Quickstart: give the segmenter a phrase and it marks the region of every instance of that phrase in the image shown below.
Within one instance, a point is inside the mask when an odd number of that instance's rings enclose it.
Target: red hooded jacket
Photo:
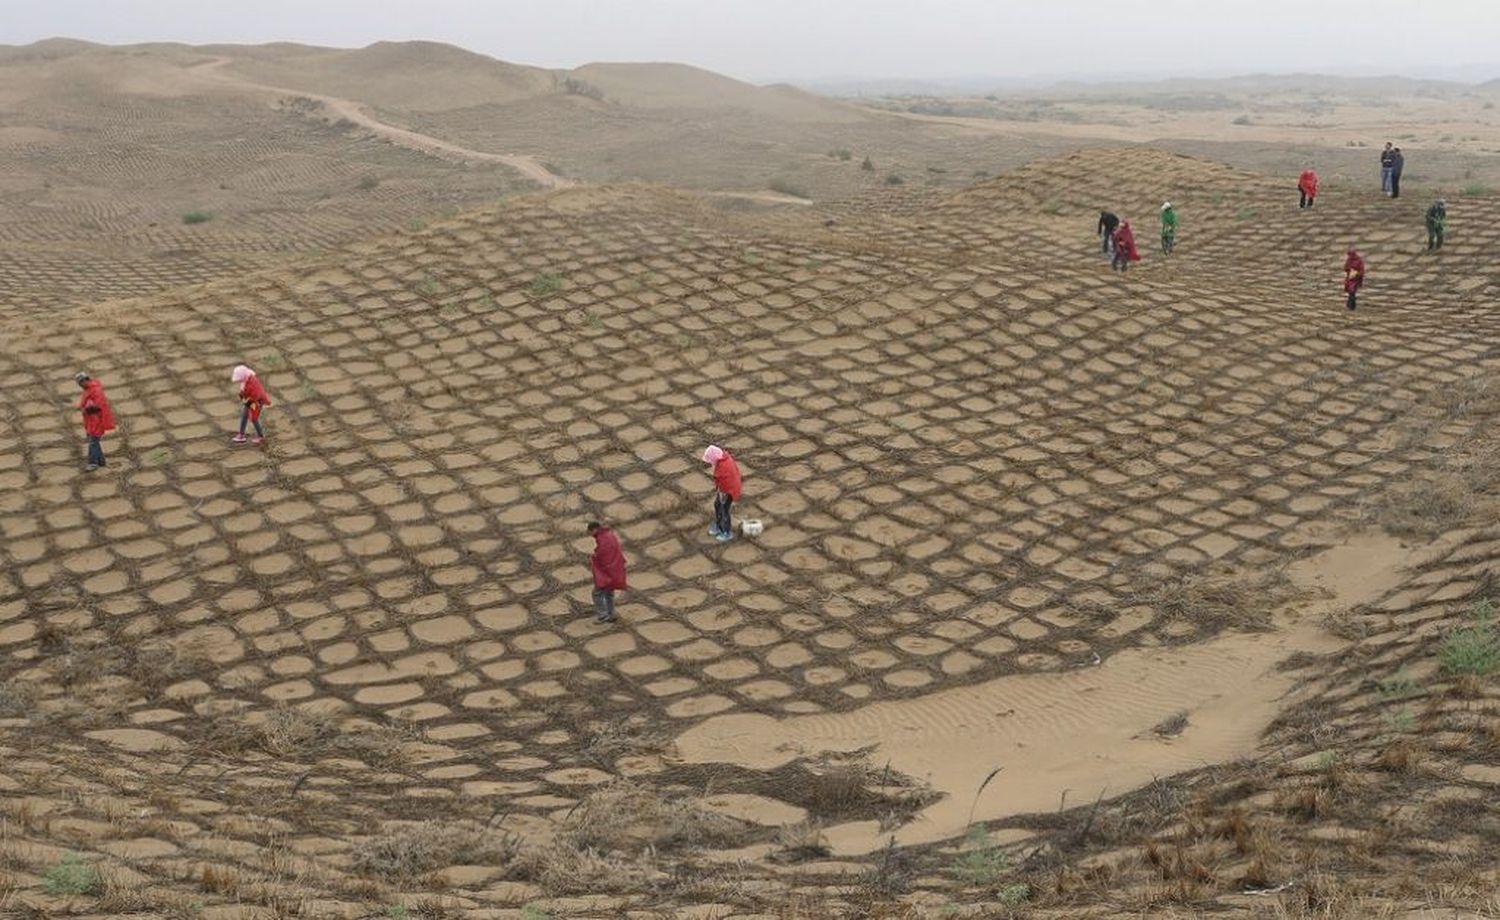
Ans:
[[[1314,198],[1317,193],[1319,179],[1315,171],[1308,169],[1302,172],[1298,181],[1298,186],[1299,190],[1306,194],[1308,198]]]
[[[251,375],[242,383],[239,394],[242,401],[254,403],[264,407],[272,404],[267,392],[256,375]]]
[[[1121,254],[1129,261],[1140,261],[1140,256],[1137,249],[1130,223],[1126,220],[1116,230],[1114,236],[1116,252]]]
[[[93,437],[101,437],[107,432],[116,429],[116,421],[100,380],[89,379],[85,384],[77,407],[83,412],[83,425],[87,435]],[[87,412],[91,408],[98,408],[100,412],[94,413]]]
[[[1362,256],[1356,251],[1350,250],[1346,258],[1344,265],[1345,278],[1344,283],[1344,289],[1346,293],[1353,293],[1358,291],[1362,285],[1366,268]]]
[[[601,527],[593,533],[596,543],[591,562],[595,587],[601,589],[627,590],[626,563],[618,538],[610,528]]]
[[[726,450],[723,457],[714,465],[714,477],[716,490],[728,495],[733,501],[739,501],[742,493],[742,482],[741,473],[736,462],[730,453]]]

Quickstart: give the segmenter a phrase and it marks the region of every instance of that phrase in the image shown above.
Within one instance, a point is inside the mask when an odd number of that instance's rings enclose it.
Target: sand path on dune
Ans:
[[[1298,674],[1276,667],[1293,654],[1334,652],[1344,644],[1317,627],[1312,616],[1287,614],[1276,631],[1256,634],[1231,633],[1195,646],[1127,650],[1098,665],[1061,673],[1011,675],[908,700],[883,702],[849,712],[777,719],[761,715],[728,715],[703,722],[678,737],[677,753],[686,763],[729,762],[763,770],[819,752],[849,752],[874,745],[873,762],[925,780],[945,796],[893,835],[898,845],[932,842],[961,835],[971,819],[986,820],[1051,809],[1120,795],[1172,774],[1250,754],[1298,681]],[[1293,566],[1288,572],[1299,585],[1323,595],[1314,606],[1366,604],[1393,588],[1413,552],[1385,535],[1361,535]],[[892,835],[880,832],[873,821],[827,828],[828,841],[838,855],[862,855],[884,845]],[[1185,729],[1167,738],[1153,728],[1181,714],[1188,718]],[[979,793],[985,778],[997,767],[1002,771]]]
[[[356,101],[303,90],[248,81],[224,73],[222,68],[234,62],[232,58],[221,57],[187,68],[193,73],[243,89],[302,97],[317,102],[334,118],[346,120],[394,143],[426,154],[469,162],[493,162],[509,167],[545,188],[556,189],[572,187],[579,184],[553,172],[535,158],[525,155],[479,151],[381,121],[370,114]],[[697,192],[708,197],[737,199],[772,204],[805,206],[813,204],[810,200],[771,191],[746,191],[720,190]]]

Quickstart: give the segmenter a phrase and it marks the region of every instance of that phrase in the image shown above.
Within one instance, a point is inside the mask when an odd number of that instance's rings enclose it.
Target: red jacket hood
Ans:
[[[626,563],[617,535],[610,529],[602,527],[594,532],[595,546],[591,561],[591,565],[595,587],[602,589],[627,590]]]

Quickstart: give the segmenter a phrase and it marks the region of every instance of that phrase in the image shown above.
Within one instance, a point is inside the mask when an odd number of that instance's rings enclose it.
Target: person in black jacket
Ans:
[[[1380,156],[1382,187],[1382,192],[1388,196],[1391,192],[1391,182],[1393,155],[1393,148],[1391,142],[1386,142]]]
[[[1116,229],[1120,222],[1118,216],[1106,210],[1101,210],[1097,230],[1098,234],[1101,238],[1101,251],[1108,256],[1113,254],[1113,240]]]
[[[1399,198],[1400,181],[1404,167],[1404,157],[1400,147],[1394,147],[1392,153],[1390,198]]]

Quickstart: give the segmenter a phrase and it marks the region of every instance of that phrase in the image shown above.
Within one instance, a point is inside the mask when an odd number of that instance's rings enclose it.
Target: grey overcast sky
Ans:
[[[750,80],[844,77],[933,78],[983,75],[999,77],[1108,74],[1179,75],[1299,71],[1500,77],[1500,0],[855,0],[0,0],[0,43],[19,44],[58,35],[109,43],[174,40],[196,43],[288,41],[355,47],[379,40],[422,39],[446,41],[507,60],[547,66],[571,66],[596,60],[682,61]]]

